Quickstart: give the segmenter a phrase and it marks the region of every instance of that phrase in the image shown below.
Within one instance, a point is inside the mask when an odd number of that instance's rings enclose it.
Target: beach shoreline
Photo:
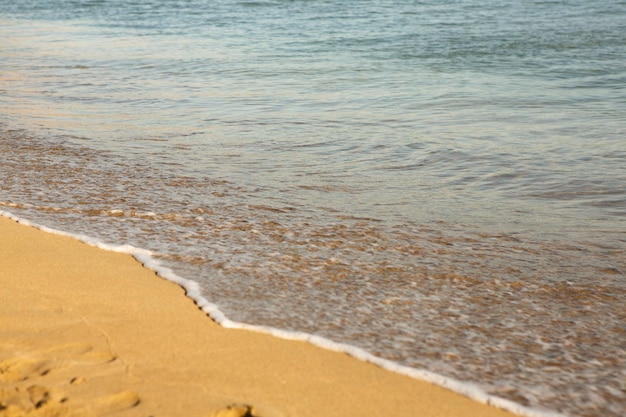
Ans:
[[[54,413],[53,401],[78,415],[113,413],[151,415],[210,414],[231,404],[252,404],[257,415],[393,414],[389,402],[399,414],[417,414],[422,387],[406,380],[423,381],[479,403],[525,417],[624,417],[626,406],[626,186],[625,124],[624,2],[445,2],[436,1],[228,2],[115,1],[70,3],[63,1],[20,2],[0,0],[2,51],[0,94],[0,215],[40,231],[72,239],[144,266],[151,278],[135,272],[104,274],[103,269],[121,270],[118,261],[101,263],[99,250],[78,256],[63,245],[40,259],[32,242],[15,249],[15,236],[8,234],[0,270],[11,283],[0,283],[0,369],[2,376],[0,416]],[[175,298],[152,290],[151,281],[174,283]],[[346,361],[360,363],[346,376],[335,375]],[[169,389],[151,388],[150,378],[168,382]],[[361,362],[383,371],[364,371]]]
[[[0,217],[0,242],[2,297],[0,363],[0,416],[39,415],[112,415],[127,416],[150,415],[186,416],[241,415],[272,416],[418,415],[427,416],[504,416],[513,414],[474,401],[440,387],[388,371],[337,352],[328,351],[304,342],[283,340],[261,333],[223,328],[211,321],[184,293],[183,288],[157,276],[130,256],[93,247],[69,237],[56,235],[25,226],[5,217]]]

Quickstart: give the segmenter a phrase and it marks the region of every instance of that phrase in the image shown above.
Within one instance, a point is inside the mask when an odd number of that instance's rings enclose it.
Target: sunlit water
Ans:
[[[533,407],[559,411],[572,416],[622,416],[626,409],[626,4],[621,1],[327,1],[141,1],[0,1],[0,209],[58,229],[150,249],[179,275],[200,282],[206,298],[216,303],[233,320],[316,334],[364,348],[380,357],[480,385],[485,391]]]

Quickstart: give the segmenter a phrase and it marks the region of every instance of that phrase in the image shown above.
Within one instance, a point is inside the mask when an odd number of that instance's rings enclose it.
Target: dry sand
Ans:
[[[224,329],[213,322],[186,297],[182,288],[157,276],[128,255],[100,250],[70,238],[46,233],[0,216],[0,416],[155,416],[205,417],[216,416],[381,417],[404,416],[479,417],[513,416],[509,413],[473,401],[442,388],[390,372],[340,353],[328,351],[302,342],[288,341],[249,331]]]

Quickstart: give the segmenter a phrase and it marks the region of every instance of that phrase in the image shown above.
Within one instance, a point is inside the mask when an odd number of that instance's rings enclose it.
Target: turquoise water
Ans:
[[[626,3],[618,1],[293,1],[141,1],[56,1],[0,2],[0,208],[38,223],[112,243],[128,243],[151,250],[177,274],[200,283],[204,295],[233,320],[316,334],[363,348],[383,358],[475,384],[490,393],[530,406],[577,416],[621,416],[626,408],[626,98]]]

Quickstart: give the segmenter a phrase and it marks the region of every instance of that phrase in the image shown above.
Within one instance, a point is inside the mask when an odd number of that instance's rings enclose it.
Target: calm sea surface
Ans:
[[[235,321],[311,333],[363,348],[380,357],[478,385],[487,392],[534,408],[558,411],[571,416],[623,416],[626,412],[626,2],[617,0],[507,1],[503,0],[169,1],[0,1],[0,209],[59,230],[149,249],[179,275],[200,283],[204,296]]]

